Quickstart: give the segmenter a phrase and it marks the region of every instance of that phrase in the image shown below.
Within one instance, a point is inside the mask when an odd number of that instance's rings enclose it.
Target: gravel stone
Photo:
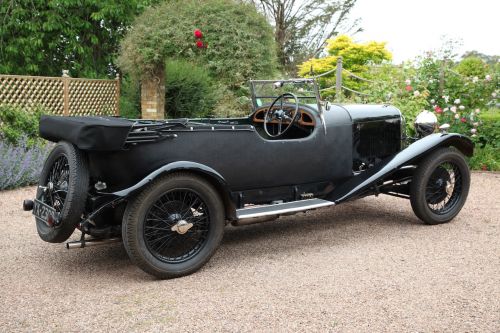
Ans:
[[[335,207],[287,217],[257,225],[227,228],[222,245],[209,263],[196,274],[173,280],[157,280],[132,265],[120,243],[85,249],[66,250],[63,244],[48,244],[39,239],[32,214],[21,210],[22,199],[33,197],[35,189],[31,187],[17,190],[0,192],[0,276],[0,332],[92,332],[99,331],[122,332],[197,332],[202,331],[247,332],[315,331],[322,332],[500,332],[500,173],[473,173],[471,190],[467,203],[457,218],[447,225],[425,226],[413,214],[408,200],[385,196],[371,197]]]

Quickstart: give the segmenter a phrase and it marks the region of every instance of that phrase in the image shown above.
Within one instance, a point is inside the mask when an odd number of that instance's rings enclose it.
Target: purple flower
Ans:
[[[0,190],[35,184],[37,183],[45,160],[53,145],[47,144],[36,143],[29,145],[26,138],[22,138],[17,144],[11,144],[4,141],[0,140]]]

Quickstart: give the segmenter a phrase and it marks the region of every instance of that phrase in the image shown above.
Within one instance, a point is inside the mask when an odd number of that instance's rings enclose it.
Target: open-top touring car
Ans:
[[[207,262],[221,242],[224,228],[228,222],[236,226],[276,219],[280,216],[335,205],[369,195],[385,194],[409,199],[416,216],[429,225],[448,222],[459,213],[467,197],[470,183],[470,173],[463,155],[472,156],[473,143],[462,135],[447,133],[443,127],[438,134],[435,116],[429,113],[422,113],[415,122],[419,138],[406,138],[404,119],[398,109],[389,105],[338,105],[321,102],[316,81],[312,79],[274,81],[251,81],[252,112],[249,117],[221,119],[132,120],[109,117],[66,117],[46,116],[41,119],[40,136],[57,143],[46,161],[41,174],[35,200],[24,200],[24,210],[33,210],[39,235],[45,242],[65,242],[77,227],[82,233],[80,240],[67,243],[68,248],[82,247],[122,240],[130,259],[145,271],[161,278],[177,277],[194,272]]]

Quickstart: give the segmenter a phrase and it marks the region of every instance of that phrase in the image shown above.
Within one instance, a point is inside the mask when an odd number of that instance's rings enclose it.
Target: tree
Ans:
[[[0,73],[15,74],[48,75],[59,76],[62,69],[69,69],[72,76],[101,77],[112,74],[116,71],[114,59],[120,41],[134,17],[155,0],[137,0],[125,1],[103,0],[55,0],[51,1],[41,0],[5,0],[0,2]]]
[[[493,66],[497,65],[500,60],[500,56],[496,55],[490,56],[492,55],[487,55],[474,50],[472,51],[468,51],[463,54],[462,59],[465,59],[470,57],[474,57],[479,58],[488,64],[488,65]]]
[[[318,55],[322,50],[327,40],[339,34],[339,32],[357,32],[361,30],[358,25],[360,20],[349,21],[349,15],[357,0],[312,0],[306,1],[302,0],[248,0],[264,13],[274,26],[275,30],[275,39],[278,46],[278,61],[286,72],[293,73],[297,64],[304,60]]]

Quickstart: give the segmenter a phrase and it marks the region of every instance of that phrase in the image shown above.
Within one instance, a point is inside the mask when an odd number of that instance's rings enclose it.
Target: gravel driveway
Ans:
[[[0,286],[0,331],[71,331],[75,332],[92,331],[247,331],[418,332],[500,332],[500,174],[474,173],[468,201],[462,212],[452,223],[436,226],[424,226],[414,216],[408,201],[391,197],[368,198],[341,206],[283,218],[273,222],[237,228],[228,227],[221,247],[209,263],[197,274],[174,280],[162,281],[152,278],[131,264],[121,244],[67,251],[62,244],[47,244],[38,238],[32,216],[20,209],[22,199],[33,196],[33,187],[0,193]]]

